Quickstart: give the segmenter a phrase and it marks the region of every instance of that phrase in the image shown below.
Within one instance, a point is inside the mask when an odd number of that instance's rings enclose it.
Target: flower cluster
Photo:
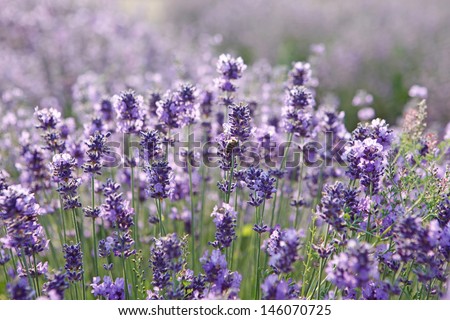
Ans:
[[[262,170],[262,169],[251,167],[245,172],[245,182],[248,188],[251,190],[249,204],[256,207],[260,206],[266,199],[271,199],[273,194],[277,191],[275,187],[276,179],[272,177],[269,173]]]
[[[101,170],[103,166],[103,158],[110,153],[108,144],[109,132],[104,134],[97,130],[93,135],[90,136],[89,141],[86,142],[88,149],[86,152],[88,159],[83,165],[83,170],[87,173],[93,175],[101,175]]]
[[[120,93],[121,94],[113,96],[113,105],[117,115],[117,124],[119,131],[126,134],[133,133],[138,133],[142,130],[144,123],[143,97],[135,94],[134,90],[128,90]]]
[[[235,299],[239,292],[242,279],[241,275],[236,272],[230,272],[227,267],[227,262],[224,255],[218,250],[214,250],[210,253],[206,252],[200,260],[201,263],[206,276],[206,280],[210,283],[207,289],[211,297],[228,297],[228,299]]]
[[[81,184],[81,180],[73,176],[74,171],[76,167],[76,161],[70,154],[66,153],[60,154],[55,154],[51,163],[50,166],[53,179],[58,185],[57,190],[61,197],[65,210],[81,207],[81,203],[79,201],[78,188]]]
[[[217,86],[224,94],[222,101],[225,106],[232,104],[234,98],[232,93],[236,91],[236,86],[233,82],[236,80],[241,78],[243,71],[245,71],[247,67],[241,57],[235,58],[228,54],[221,54],[217,62],[217,71],[221,77],[216,80]]]
[[[236,226],[237,212],[228,204],[223,204],[220,208],[215,205],[214,210],[211,215],[216,226],[215,241],[210,244],[216,248],[227,248],[231,246],[232,241],[236,239]]]
[[[378,279],[379,276],[377,263],[374,259],[373,253],[368,244],[353,239],[348,242],[345,251],[335,256],[328,264],[326,270],[329,280],[339,288],[343,289],[347,288],[352,289],[358,287],[362,287],[369,283],[370,280]]]
[[[19,254],[23,253],[28,256],[39,253],[47,249],[49,240],[47,240],[43,227],[39,223],[38,218],[41,214],[42,210],[37,202],[33,194],[19,185],[12,185],[1,191],[0,192],[0,220],[6,228],[6,236],[0,239],[6,248],[15,249]]]
[[[62,152],[65,150],[65,140],[63,139],[61,131],[59,127],[61,124],[61,113],[53,108],[48,108],[40,109],[36,106],[35,112],[35,116],[38,121],[38,125],[36,125],[36,128],[41,129],[43,133],[42,136],[44,139],[46,144],[46,148],[55,153]]]
[[[90,286],[92,287],[92,293],[96,298],[100,297],[107,300],[125,300],[125,284],[123,278],[116,278],[115,281],[108,276],[104,276],[102,281],[101,277],[94,277],[93,282]]]
[[[296,229],[285,229],[281,230],[280,226],[276,226],[271,232],[269,238],[265,244],[265,250],[270,257],[269,264],[277,274],[284,273],[290,273],[293,269],[293,264],[300,259],[299,254],[301,235]]]
[[[151,198],[159,199],[163,199],[168,198],[172,190],[171,184],[172,174],[172,169],[169,165],[167,161],[162,160],[160,161],[153,162],[150,166],[146,166],[144,170],[147,174],[147,178],[148,186],[147,190],[148,194]]]
[[[148,131],[142,131],[140,134],[141,139],[139,143],[140,147],[140,155],[142,160],[146,163],[151,163],[154,161],[159,159],[163,153],[161,145],[162,145],[162,140],[160,134],[157,130],[152,130]]]
[[[184,242],[175,234],[170,234],[166,236],[156,239],[153,247],[151,248],[150,257],[151,268],[153,273],[153,279],[152,283],[155,290],[159,292],[167,289],[172,297],[176,298],[179,288],[176,288],[175,284],[177,280],[177,275],[182,269],[184,261],[183,252]]]
[[[83,268],[83,255],[81,249],[81,243],[77,243],[79,244],[69,245],[65,244],[63,248],[64,253],[64,257],[66,261],[65,267],[67,279],[68,281],[73,282],[80,281],[83,273],[84,273]]]
[[[298,285],[289,282],[279,278],[277,274],[272,274],[267,277],[261,286],[262,292],[262,299],[267,300],[284,300],[297,299],[300,295],[299,289]]]

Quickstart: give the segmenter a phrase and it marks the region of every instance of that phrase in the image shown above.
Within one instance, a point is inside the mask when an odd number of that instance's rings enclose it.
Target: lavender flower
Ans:
[[[163,199],[168,197],[171,192],[171,186],[170,182],[172,178],[172,168],[169,166],[167,161],[158,161],[149,166],[145,167],[144,171],[147,173],[147,177],[148,185],[147,192],[151,198],[159,199]]]
[[[196,103],[196,101],[198,94],[196,87],[189,83],[185,83],[180,85],[178,89],[175,93],[177,103],[179,107],[180,116],[181,120],[183,126],[193,124],[200,116],[198,106]]]
[[[248,188],[253,191],[250,195],[250,199],[249,204],[256,207],[261,205],[266,199],[271,199],[273,194],[277,191],[275,187],[276,179],[272,177],[266,172],[261,169],[251,167],[246,171],[245,180]]]
[[[217,72],[219,72],[224,79],[230,80],[234,80],[238,79],[242,77],[242,72],[246,70],[247,66],[244,63],[242,57],[234,58],[230,56],[232,55],[226,54],[220,54],[217,64]]]
[[[66,153],[60,154],[55,154],[51,163],[50,166],[52,173],[53,180],[58,183],[64,182],[68,180],[73,178],[73,172],[76,166],[76,162],[74,158],[70,154]]]
[[[153,161],[158,160],[161,156],[163,151],[161,146],[162,144],[162,140],[160,134],[157,130],[151,130],[149,131],[142,131],[140,134],[141,138],[140,143],[140,147],[141,157],[144,161],[144,163],[152,163]]]
[[[12,185],[0,192],[0,218],[6,227],[6,236],[0,239],[6,248],[15,249],[20,253],[22,249],[26,255],[32,255],[44,251],[49,244],[42,227],[38,221],[38,217],[41,213],[41,209],[32,193],[18,185]]]
[[[267,277],[261,286],[262,292],[262,299],[267,300],[283,300],[298,299],[300,294],[298,286],[279,278],[276,274],[272,274]]]
[[[345,251],[335,256],[328,264],[326,270],[329,280],[340,289],[363,287],[368,284],[370,280],[378,279],[378,267],[377,263],[374,259],[369,244],[358,242],[357,240],[351,239],[348,243]]]
[[[170,234],[166,236],[156,239],[154,245],[150,251],[150,261],[153,274],[153,279],[152,283],[154,287],[159,289],[157,290],[162,290],[168,287],[171,281],[176,281],[175,276],[177,273],[181,271],[184,261],[183,254],[183,250],[184,242],[178,238],[176,234]]]
[[[298,253],[300,245],[300,233],[294,229],[286,229],[282,230],[278,224],[272,231],[269,238],[264,245],[266,251],[270,257],[269,264],[277,274],[284,273],[290,273],[293,269],[293,264],[301,258]]]
[[[214,217],[214,222],[216,226],[215,241],[211,243],[215,248],[227,248],[231,246],[232,241],[236,239],[236,230],[235,232],[236,224],[237,212],[228,204],[223,204],[220,208],[215,205],[214,210],[211,216]]]
[[[292,69],[290,70],[289,75],[289,81],[291,85],[296,86],[302,86],[306,85],[310,82],[312,73],[310,64],[309,63],[299,62],[295,62]]]
[[[354,141],[351,147],[348,147],[343,157],[348,161],[349,167],[348,165],[347,173],[351,179],[360,179],[365,191],[369,195],[373,195],[378,193],[379,189],[380,178],[384,172],[386,165],[386,157],[383,151],[383,146],[374,139],[372,138],[367,138],[361,141],[357,140]]]
[[[26,277],[24,278],[17,278],[15,279],[11,282],[7,284],[7,291],[10,298],[10,299],[15,300],[30,300],[34,298],[35,292],[30,288],[29,283],[27,278]]]
[[[163,99],[159,100],[156,104],[157,108],[156,112],[159,118],[159,122],[163,124],[167,129],[174,129],[182,127],[182,120],[179,116],[182,114],[181,109],[177,102],[176,98],[171,92],[167,92]]]
[[[105,219],[118,229],[122,231],[126,231],[133,226],[134,209],[129,206],[129,202],[123,198],[122,193],[113,192],[106,195],[105,203],[102,205],[101,212],[100,216]]]
[[[229,122],[224,130],[229,133],[231,137],[237,139],[240,143],[247,141],[250,137],[252,133],[250,112],[248,104],[239,104],[234,104],[230,106]]]
[[[144,123],[143,98],[135,94],[134,90],[128,90],[120,93],[120,95],[113,96],[113,102],[114,108],[117,114],[117,123],[119,131],[123,133],[138,133],[142,130]]]
[[[317,210],[318,215],[326,222],[339,232],[343,231],[345,227],[344,212],[344,208],[346,200],[345,197],[345,188],[341,182],[337,182],[333,185],[328,185],[324,186],[323,197],[322,195],[321,203]]]
[[[225,256],[218,250],[213,250],[212,253],[206,252],[200,260],[204,271],[205,271],[206,279],[210,284],[208,289],[213,296],[226,296],[230,299],[234,299],[237,295],[240,289],[240,285],[242,278],[240,274],[236,272],[231,272],[228,270]]]
[[[86,152],[88,159],[84,164],[83,167],[84,172],[93,175],[101,175],[101,170],[103,166],[103,160],[104,156],[109,154],[110,150],[108,144],[107,144],[110,133],[103,134],[97,130],[93,135],[91,135],[88,142],[86,142],[88,149]]]
[[[42,135],[45,141],[47,146],[46,148],[54,152],[63,152],[65,148],[65,142],[63,138],[60,130],[57,126],[61,124],[61,116],[60,112],[53,108],[40,110],[36,106],[35,112],[35,116],[39,123],[36,127],[44,132]]]
[[[312,114],[314,102],[311,91],[305,87],[295,87],[288,90],[286,94],[285,105],[283,109],[284,127],[286,132],[295,134],[303,137],[307,137],[311,135],[313,127],[313,121]]]
[[[95,297],[101,297],[107,300],[125,300],[125,283],[123,278],[118,278],[114,281],[108,276],[103,276],[103,283],[101,277],[94,277],[93,282],[90,286],[92,287],[92,292]]]
[[[66,261],[65,268],[66,272],[67,280],[71,282],[76,282],[81,280],[84,272],[83,267],[83,255],[81,249],[81,243],[73,245],[68,245],[66,243],[63,247],[64,253],[64,257]]]
[[[47,282],[43,284],[43,294],[55,300],[63,300],[65,291],[69,286],[69,285],[66,280],[66,274],[58,272],[48,276],[48,280]]]

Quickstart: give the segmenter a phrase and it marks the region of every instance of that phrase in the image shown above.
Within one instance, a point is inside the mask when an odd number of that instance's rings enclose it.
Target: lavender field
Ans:
[[[374,1],[344,1],[345,12],[306,0],[302,11],[296,1],[280,0],[280,8],[264,7],[263,1],[213,2],[203,6],[199,1],[141,4],[137,1],[0,1],[0,270],[0,300],[56,300],[277,299],[450,300],[450,133],[448,93],[450,62],[446,49],[450,13],[443,10],[446,1],[430,1],[427,19],[418,1],[403,2],[407,16],[396,16],[397,5],[378,4]],[[370,28],[357,16],[373,8],[372,24],[385,26],[386,36],[367,37]],[[322,12],[330,28],[319,28],[307,12]],[[278,17],[258,31],[257,25],[271,13]]]

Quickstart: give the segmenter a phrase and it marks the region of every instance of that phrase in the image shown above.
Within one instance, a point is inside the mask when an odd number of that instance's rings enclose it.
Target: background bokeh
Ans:
[[[224,1],[180,0],[62,1],[0,0],[0,48],[1,64],[0,91],[18,87],[35,103],[47,96],[56,97],[64,103],[70,113],[72,87],[79,77],[89,71],[101,74],[112,84],[117,80],[133,85],[138,77],[150,78],[155,73],[184,73],[190,64],[197,65],[206,51],[215,56],[222,52],[231,52],[241,55],[249,66],[263,58],[272,64],[290,65],[291,61],[307,59],[312,44],[325,44],[325,51],[317,70],[321,85],[319,90],[334,93],[340,100],[342,109],[347,112],[347,125],[352,128],[357,121],[355,108],[351,108],[351,100],[358,89],[364,89],[373,95],[376,115],[395,123],[408,99],[408,90],[412,85],[417,84],[427,87],[430,120],[444,124],[450,120],[450,6],[448,0],[398,0],[394,1],[354,0],[335,1],[331,0],[232,0]]]

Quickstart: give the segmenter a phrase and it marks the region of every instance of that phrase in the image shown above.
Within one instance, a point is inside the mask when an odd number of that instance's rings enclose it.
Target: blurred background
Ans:
[[[164,0],[74,1],[0,0],[0,91],[9,94],[13,88],[20,88],[29,103],[41,103],[43,98],[51,97],[67,107],[69,113],[75,85],[88,72],[102,75],[103,81],[131,85],[140,82],[149,87],[157,74],[168,80],[171,74],[200,77],[199,64],[225,51],[242,56],[249,66],[264,60],[271,64],[289,67],[292,61],[307,59],[313,45],[323,51],[316,72],[320,82],[319,92],[333,92],[339,100],[341,108],[346,111],[349,129],[357,122],[357,109],[352,106],[352,100],[358,90],[362,88],[372,95],[377,116],[395,122],[409,98],[408,93],[411,86],[419,85],[427,88],[430,121],[445,125],[450,119],[450,5],[449,0],[402,0],[390,1],[368,0],[229,0],[225,1],[215,0]]]

